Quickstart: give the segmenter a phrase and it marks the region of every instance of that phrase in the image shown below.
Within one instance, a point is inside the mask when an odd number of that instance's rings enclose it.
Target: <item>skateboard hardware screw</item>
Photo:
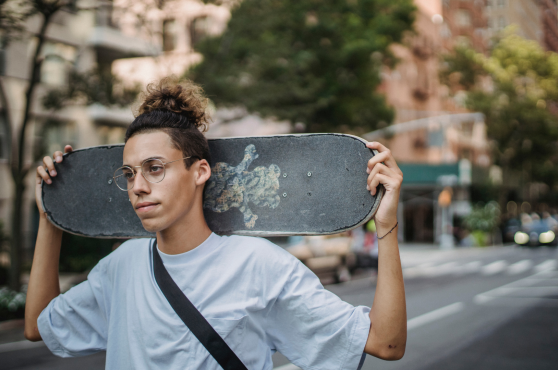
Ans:
[[[283,193],[283,197],[287,197],[287,193]]]
[[[287,178],[285,177],[287,177],[287,173],[283,173],[283,177]]]
[[[113,180],[111,179],[109,179],[108,182],[108,184],[112,184]]]
[[[109,198],[109,202],[113,201],[112,200],[112,198]]]
[[[310,172],[308,172],[307,175],[309,177],[311,177],[312,173]]]

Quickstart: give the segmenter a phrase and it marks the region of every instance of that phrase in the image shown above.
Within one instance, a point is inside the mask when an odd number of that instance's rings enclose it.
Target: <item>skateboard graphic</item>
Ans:
[[[264,236],[333,234],[352,229],[366,222],[375,214],[385,190],[381,185],[374,197],[366,189],[367,161],[378,152],[366,148],[364,140],[354,136],[338,134],[305,134],[213,139],[209,139],[212,175],[206,185],[204,195],[204,215],[211,230],[220,235],[241,235]],[[43,186],[43,208],[51,222],[64,231],[83,236],[103,238],[129,238],[154,236],[143,228],[129,201],[127,192],[119,190],[113,180],[113,172],[122,165],[123,145],[107,145],[76,150],[65,155],[62,163],[56,165],[57,175],[52,184]]]

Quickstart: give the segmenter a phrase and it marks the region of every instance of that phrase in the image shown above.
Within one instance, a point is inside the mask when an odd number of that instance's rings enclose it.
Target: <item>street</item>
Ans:
[[[555,249],[548,248],[526,249],[513,247],[473,248],[445,251],[407,247],[401,251],[406,287],[408,322],[408,337],[406,354],[401,361],[389,362],[368,356],[362,369],[403,369],[408,370],[437,369],[531,369],[538,370],[556,368],[558,359],[555,349],[558,345],[558,275]],[[50,354],[42,343],[19,342],[19,338],[12,338],[12,344],[0,344],[0,361],[3,369],[103,369],[104,353],[75,359],[60,359]],[[348,283],[326,286],[333,292],[354,305],[372,305],[375,281],[367,276],[361,276]],[[283,370],[298,369],[277,353],[274,357],[274,366]]]

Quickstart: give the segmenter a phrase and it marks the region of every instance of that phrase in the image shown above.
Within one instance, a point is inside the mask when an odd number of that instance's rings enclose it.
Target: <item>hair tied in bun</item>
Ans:
[[[206,111],[208,103],[208,99],[204,96],[203,89],[198,85],[189,80],[181,80],[174,76],[164,78],[158,82],[148,84],[146,90],[141,96],[142,102],[135,115],[137,117],[141,115],[155,111],[167,111],[179,114],[187,118],[187,126],[192,125],[201,131],[205,133],[210,119]],[[182,127],[185,122],[180,122]]]

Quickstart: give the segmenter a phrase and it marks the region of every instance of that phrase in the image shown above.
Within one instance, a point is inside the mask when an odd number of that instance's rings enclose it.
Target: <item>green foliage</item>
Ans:
[[[79,72],[75,70],[70,71],[68,84],[62,87],[49,90],[42,99],[43,106],[47,109],[58,110],[69,104],[79,104],[88,105],[97,103],[106,106],[117,106],[124,107],[133,103],[141,90],[138,84],[130,87],[126,86],[121,80],[111,73],[96,69],[88,72]]]
[[[65,233],[64,232],[60,255],[60,272],[75,272],[79,273],[87,271],[91,269],[97,264],[99,260],[111,253],[115,244],[123,241],[116,239],[100,239],[88,238]]]
[[[4,288],[0,288],[0,321],[1,321],[19,318],[23,318],[24,316],[25,305],[26,297],[26,291],[20,292],[13,291],[6,287],[2,287]]]
[[[524,39],[514,34],[512,30],[496,43],[489,56],[464,48],[456,48],[452,54],[445,57],[445,67],[441,74],[442,80],[454,89],[465,88],[468,92],[465,104],[468,109],[485,113],[488,128],[487,134],[493,141],[493,152],[495,163],[508,170],[522,173],[527,181],[544,182],[551,185],[558,181],[558,173],[552,168],[558,160],[558,62],[558,54],[545,51],[537,42]]]
[[[30,7],[29,1],[21,0],[0,0],[0,49],[6,47],[9,42],[18,38],[22,35],[24,28],[24,22],[33,11],[32,7]]]
[[[484,231],[478,230],[474,230],[471,234],[472,237],[476,246],[483,247],[487,246],[487,244],[488,234]]]
[[[479,205],[474,206],[470,214],[466,216],[463,220],[463,226],[470,231],[479,231],[483,232],[488,233],[492,231],[498,226],[501,212],[499,206],[496,202],[490,202],[483,206]]]
[[[203,55],[204,61],[187,74],[201,84],[217,105],[242,105],[262,115],[306,124],[309,131],[350,130],[354,132],[365,132],[375,129],[380,122],[390,122],[393,118],[393,110],[386,105],[384,97],[375,91],[381,81],[379,75],[382,63],[394,64],[394,58],[388,48],[392,43],[401,41],[404,33],[412,28],[415,8],[411,0],[332,0],[327,2],[315,0],[245,0],[232,10],[232,16],[224,35],[203,40],[196,47]]]

